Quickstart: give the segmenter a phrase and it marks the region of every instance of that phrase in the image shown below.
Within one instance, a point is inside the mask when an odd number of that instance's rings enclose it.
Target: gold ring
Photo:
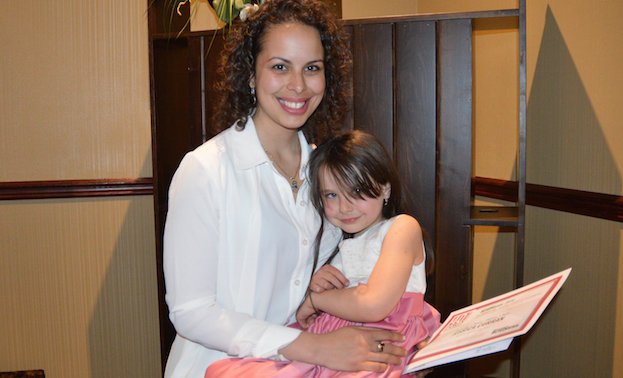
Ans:
[[[381,353],[385,350],[384,349],[385,344],[383,342],[379,342],[377,345],[377,352]]]

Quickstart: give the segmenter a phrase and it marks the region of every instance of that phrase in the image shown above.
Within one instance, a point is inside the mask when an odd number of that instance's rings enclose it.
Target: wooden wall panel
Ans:
[[[424,22],[407,22],[397,23],[395,32],[396,44],[396,74],[395,81],[396,93],[395,97],[396,107],[396,149],[394,159],[401,176],[410,212],[419,222],[429,237],[429,246],[435,239],[436,181],[436,58],[436,33],[435,22],[422,21]],[[429,283],[429,293],[434,292]]]
[[[437,237],[436,306],[443,316],[447,316],[452,310],[471,304],[471,259],[470,229],[462,223],[469,218],[471,174],[471,140],[472,100],[471,70],[472,66],[471,45],[471,19],[442,21],[438,22],[439,44],[438,50],[439,68],[439,110],[438,129],[439,147],[437,222]]]
[[[389,151],[393,151],[393,126],[394,122],[393,111],[393,29],[392,24],[379,24],[355,25],[353,29],[352,43],[353,47],[353,114],[354,128],[369,132],[380,138]]]

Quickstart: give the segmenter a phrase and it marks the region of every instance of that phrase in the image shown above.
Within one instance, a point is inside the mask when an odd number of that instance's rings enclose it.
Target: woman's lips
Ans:
[[[281,98],[278,100],[283,109],[289,113],[294,114],[304,114],[307,110],[310,102],[306,99],[302,100],[282,99]]]

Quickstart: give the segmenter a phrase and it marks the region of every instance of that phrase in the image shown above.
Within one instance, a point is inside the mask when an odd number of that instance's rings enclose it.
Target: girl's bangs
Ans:
[[[328,171],[335,179],[340,188],[346,193],[350,193],[352,197],[363,198],[363,197],[374,198],[378,197],[381,193],[381,185],[372,180],[370,176],[366,174],[361,174],[362,170],[352,164],[341,164],[338,162],[330,162],[330,161],[325,164]]]

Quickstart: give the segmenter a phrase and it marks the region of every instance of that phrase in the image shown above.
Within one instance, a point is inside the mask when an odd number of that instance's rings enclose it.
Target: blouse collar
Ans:
[[[270,161],[260,142],[253,119],[249,116],[243,130],[237,129],[235,124],[231,127],[233,134],[232,142],[234,159],[234,163],[237,168],[243,170],[249,169],[262,164],[267,163]],[[306,177],[306,166],[312,148],[308,143],[302,131],[298,131],[298,136],[301,149],[301,157],[300,172],[301,178]]]

